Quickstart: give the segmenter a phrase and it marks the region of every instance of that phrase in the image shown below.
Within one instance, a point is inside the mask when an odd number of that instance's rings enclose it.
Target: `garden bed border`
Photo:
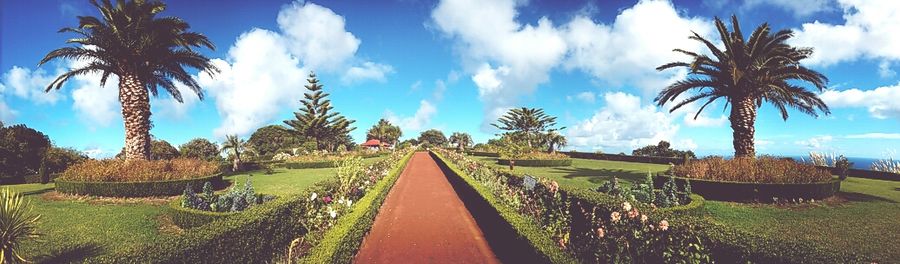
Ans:
[[[497,159],[497,164],[502,165],[509,165],[510,161],[514,161],[514,166],[531,167],[558,167],[571,166],[573,161],[570,157],[565,159]]]
[[[681,188],[688,179],[691,184],[691,188],[693,193],[701,195],[708,200],[747,202],[775,202],[773,198],[782,199],[824,199],[832,196],[840,190],[841,179],[833,179],[826,182],[814,183],[756,183],[721,181],[717,181],[679,177],[674,177],[676,182]],[[669,180],[670,176],[657,174],[654,178],[654,187],[660,188]]]
[[[173,196],[182,194],[186,187],[189,183],[195,191],[200,191],[205,182],[210,182],[216,190],[223,188],[227,185],[223,179],[223,174],[219,173],[217,174],[198,178],[160,181],[128,182],[100,182],[70,181],[59,178],[55,180],[55,188],[59,193],[108,197],[144,197]]]

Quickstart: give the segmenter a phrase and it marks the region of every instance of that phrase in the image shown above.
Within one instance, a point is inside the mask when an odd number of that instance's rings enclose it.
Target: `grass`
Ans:
[[[62,263],[92,256],[124,251],[138,247],[157,236],[175,236],[177,232],[163,217],[165,199],[131,199],[126,202],[122,200],[98,199],[84,199],[72,200],[48,199],[53,193],[54,184],[25,184],[1,186],[25,194],[34,212],[41,215],[37,230],[42,234],[39,238],[26,241],[23,246],[25,257],[38,263]],[[292,170],[280,168],[270,175],[257,171],[224,177],[229,181],[243,185],[248,177],[252,177],[253,185],[257,192],[282,196],[300,192],[307,187],[334,175],[334,168]],[[367,165],[385,157],[377,157],[363,160]]]
[[[705,209],[715,221],[744,230],[761,233],[777,239],[810,241],[843,252],[852,252],[873,258],[880,263],[893,263],[900,262],[900,216],[900,182],[850,177],[842,183],[841,191],[837,197],[824,201],[794,205],[748,204],[728,202],[709,201],[705,202]],[[653,173],[666,170],[668,166],[664,165],[597,160],[574,159],[573,166],[540,168],[532,167],[516,167],[514,171],[555,179],[562,185],[569,185],[575,187],[594,189],[602,182],[616,176],[628,184],[635,181],[642,181],[649,169]],[[496,163],[496,159],[488,157],[474,157],[486,164],[504,168]]]
[[[609,180],[614,176],[630,185],[633,181],[642,182],[645,178],[648,171],[654,174],[669,169],[668,165],[614,161],[579,159],[573,159],[572,165],[563,167],[533,167],[515,166],[514,171],[527,174],[550,178],[557,181],[561,184],[590,189],[594,189],[599,186],[602,182]],[[476,156],[469,156],[487,164],[502,168],[508,168],[508,166],[496,164],[496,158]]]

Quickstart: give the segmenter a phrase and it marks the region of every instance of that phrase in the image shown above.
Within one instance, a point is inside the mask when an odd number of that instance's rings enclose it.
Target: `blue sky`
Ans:
[[[737,14],[746,33],[765,21],[777,29],[795,29],[794,45],[814,47],[816,53],[805,64],[829,77],[829,90],[820,95],[832,107],[832,115],[815,118],[794,111],[785,123],[772,107],[763,105],[757,123],[757,152],[766,154],[799,155],[814,151],[878,158],[900,151],[900,34],[900,2],[868,0],[624,1],[549,0],[331,1],[224,1],[167,1],[169,8],[162,14],[182,17],[217,45],[216,51],[203,50],[224,71],[216,76],[198,75],[207,96],[202,102],[188,95],[183,105],[164,95],[152,100],[154,127],[151,134],[178,145],[198,136],[220,141],[226,133],[247,136],[260,126],[280,123],[298,109],[306,73],[315,69],[338,111],[356,122],[355,140],[363,141],[366,129],[383,117],[401,126],[405,139],[431,128],[469,133],[480,143],[497,133],[488,125],[508,107],[539,107],[558,117],[571,149],[616,153],[664,140],[702,154],[732,154],[731,131],[721,103],[706,109],[697,121],[692,119],[695,106],[669,114],[668,107],[656,107],[651,99],[670,82],[684,77],[684,71],[656,72],[655,66],[683,58],[670,51],[674,48],[702,51],[698,43],[686,39],[692,30],[715,40],[712,18]],[[37,68],[37,62],[50,50],[63,46],[70,35],[55,33],[60,27],[76,25],[76,15],[97,15],[86,0],[41,0],[37,1],[3,1],[0,10],[0,120],[7,124],[22,123],[47,133],[57,145],[76,148],[100,157],[112,155],[122,148],[124,137],[115,80],[101,88],[96,75],[73,80],[59,91],[41,92],[60,71],[81,62],[61,61]]]

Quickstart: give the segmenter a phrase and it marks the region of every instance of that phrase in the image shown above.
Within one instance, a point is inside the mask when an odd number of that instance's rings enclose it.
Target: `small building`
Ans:
[[[366,143],[361,144],[362,147],[371,150],[378,150],[382,149],[386,147],[386,144],[385,144],[379,140],[375,139],[371,139],[364,142]]]

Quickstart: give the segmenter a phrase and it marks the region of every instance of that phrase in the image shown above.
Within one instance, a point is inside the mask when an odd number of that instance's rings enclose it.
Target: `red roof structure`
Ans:
[[[367,147],[379,147],[383,146],[380,140],[375,139],[371,139],[362,144],[362,146]]]

